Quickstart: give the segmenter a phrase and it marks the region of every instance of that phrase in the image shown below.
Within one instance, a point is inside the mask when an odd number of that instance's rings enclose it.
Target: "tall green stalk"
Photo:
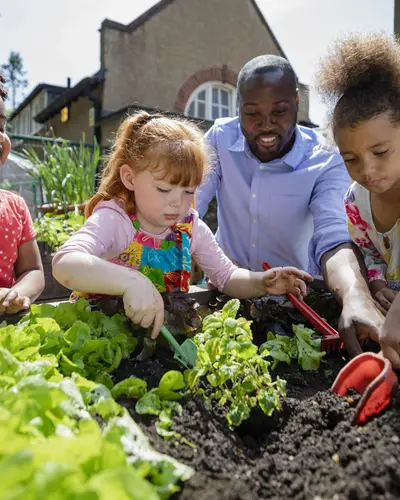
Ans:
[[[79,204],[85,202],[94,194],[96,169],[100,158],[100,148],[96,140],[93,148],[89,148],[85,143],[84,135],[78,148],[69,146],[67,141],[60,142],[46,142],[43,146],[43,159],[39,156],[37,151],[31,146],[23,150],[24,157],[31,162],[33,167],[27,170],[32,177],[40,182],[45,194],[48,203],[64,207],[71,204]]]

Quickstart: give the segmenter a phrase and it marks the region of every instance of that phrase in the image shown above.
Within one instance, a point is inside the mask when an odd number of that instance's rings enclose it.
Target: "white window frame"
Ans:
[[[237,115],[237,91],[235,86],[218,81],[208,81],[198,86],[192,93],[186,105],[184,115],[193,118],[204,119],[209,121],[213,121],[216,119],[212,117],[212,106],[213,108],[212,93],[213,89],[220,89],[228,92],[228,117],[233,117]],[[205,113],[205,117],[198,116],[197,107],[199,102],[198,95],[203,91],[205,91]],[[195,111],[193,115],[188,113],[192,103],[195,107]],[[225,106],[219,103],[220,110]]]

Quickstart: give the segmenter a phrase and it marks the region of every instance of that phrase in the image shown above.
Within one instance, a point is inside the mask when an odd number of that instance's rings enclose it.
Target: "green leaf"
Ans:
[[[211,363],[213,363],[216,361],[220,354],[220,350],[221,340],[220,338],[214,338],[210,340],[205,344],[204,348],[206,352]]]
[[[162,404],[160,399],[158,395],[152,392],[148,392],[138,400],[136,404],[135,409],[138,414],[148,414],[157,416],[161,413],[162,409]]]
[[[193,390],[195,386],[199,383],[201,377],[206,375],[208,370],[204,367],[200,368],[195,367],[194,369],[188,370],[187,369],[186,377],[187,383],[190,390]]]
[[[226,416],[228,423],[229,427],[231,428],[239,426],[240,424],[250,416],[250,409],[245,403],[240,403],[236,405],[232,405],[229,411]]]
[[[159,500],[160,498],[155,488],[136,471],[133,468],[127,467],[114,468],[116,469],[106,470],[101,472],[89,480],[87,487],[96,492],[98,500],[108,500],[112,499],[125,500]]]
[[[78,320],[65,332],[64,339],[69,343],[70,347],[73,351],[79,351],[87,342],[90,338],[90,329],[88,325],[79,320]]]
[[[257,388],[257,385],[253,375],[247,375],[249,376],[245,377],[241,383],[241,386],[246,393],[250,393],[254,392]]]
[[[234,349],[234,352],[240,359],[247,360],[253,357],[257,354],[258,350],[257,346],[255,345],[250,341],[247,341],[243,342],[237,342]]]
[[[94,377],[96,383],[101,384],[108,388],[110,390],[113,388],[114,384],[113,380],[110,374],[106,373],[100,373]]]
[[[260,391],[257,395],[257,399],[260,407],[264,413],[268,416],[272,415],[272,413],[276,410],[279,405],[279,395],[274,391],[270,389]]]
[[[315,333],[314,331],[301,325],[293,325],[293,331],[296,337],[296,341],[298,352],[298,360],[303,370],[318,370],[322,359],[326,353],[324,351],[320,351],[321,340],[312,338]]]
[[[238,364],[233,364],[227,365],[229,364],[223,364],[219,369],[220,373],[223,377],[222,376],[222,381],[231,380],[235,378],[237,374],[239,374],[241,370],[241,366]]]
[[[206,377],[208,382],[209,382],[212,387],[218,387],[224,382],[225,382],[226,379],[227,378],[222,376],[222,372],[221,374],[217,373],[209,373]]]
[[[237,299],[231,299],[224,305],[222,311],[222,315],[226,318],[230,317],[231,318],[236,318],[238,312],[240,307],[240,301]]]
[[[228,317],[224,322],[224,332],[228,334],[229,335],[233,335],[231,334],[236,333],[236,330],[238,321],[235,319],[231,317]]]
[[[176,391],[181,390],[185,388],[185,383],[183,375],[181,372],[172,370],[165,373],[162,377],[158,388],[161,393],[165,390],[169,390]]]
[[[135,377],[131,377],[120,382],[115,385],[111,390],[112,396],[116,399],[121,396],[125,396],[134,398],[139,399],[146,393],[147,389],[147,384],[144,380]]]
[[[292,339],[288,337],[282,336],[277,335],[276,337],[271,334],[268,334],[269,340],[260,346],[260,353],[265,356],[271,356],[275,361],[273,368],[280,362],[284,362],[290,365],[291,361],[291,343]],[[271,335],[275,337],[271,339]]]
[[[202,326],[203,324],[203,331],[212,330],[214,330],[219,331],[222,327],[222,319],[217,316],[213,315],[211,315],[206,317],[203,321]]]

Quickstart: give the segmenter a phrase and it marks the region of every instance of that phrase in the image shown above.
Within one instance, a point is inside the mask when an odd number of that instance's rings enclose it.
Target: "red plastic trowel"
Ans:
[[[346,397],[348,389],[355,389],[361,396],[357,405],[355,414],[353,418],[353,423],[363,424],[371,418],[378,415],[389,405],[392,400],[393,395],[398,386],[398,379],[392,368],[390,361],[374,353],[361,353],[351,360],[339,373],[331,388],[332,391]]]

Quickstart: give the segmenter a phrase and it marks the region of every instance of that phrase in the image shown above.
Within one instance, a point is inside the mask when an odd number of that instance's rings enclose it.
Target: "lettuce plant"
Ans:
[[[321,350],[321,339],[316,337],[315,331],[300,324],[292,326],[294,336],[290,337],[285,335],[275,335],[271,332],[268,333],[267,340],[260,348],[260,353],[268,353],[273,359],[272,370],[276,367],[279,362],[285,362],[290,365],[292,359],[296,359],[303,370],[307,371],[318,370],[321,362],[326,353]]]
[[[111,392],[100,380],[112,387],[113,383],[110,374],[124,357],[128,357],[134,348],[136,342],[124,325],[124,317],[109,318],[101,313],[88,310],[86,300],[73,304],[32,306],[32,312],[17,325],[0,325],[0,473],[3,479],[0,485],[0,498],[18,500],[32,499],[55,500],[105,500],[109,498],[147,500],[164,500],[179,490],[178,481],[187,480],[194,473],[192,469],[167,456],[153,450],[148,440],[126,410],[113,399],[126,390],[137,397],[144,395],[147,389],[144,381],[122,382],[114,386]],[[176,386],[174,375],[168,375],[161,389],[164,396]]]

